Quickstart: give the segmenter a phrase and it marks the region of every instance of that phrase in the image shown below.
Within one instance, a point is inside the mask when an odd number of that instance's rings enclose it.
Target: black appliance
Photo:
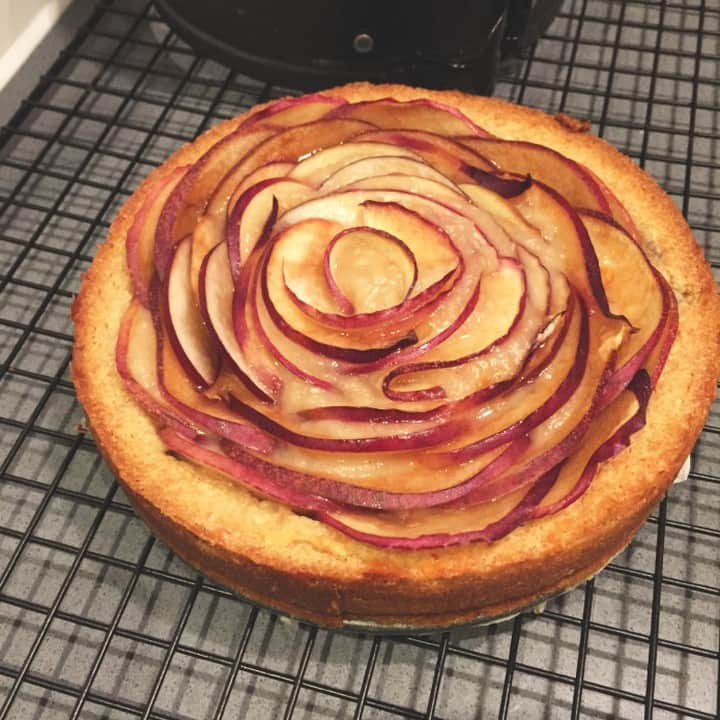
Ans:
[[[456,88],[470,92],[492,94],[499,62],[529,46],[545,30],[559,9],[559,0],[355,0],[189,0],[156,0],[156,6],[175,31],[199,53],[211,57],[253,77],[306,91],[357,80],[406,83],[434,88]]]

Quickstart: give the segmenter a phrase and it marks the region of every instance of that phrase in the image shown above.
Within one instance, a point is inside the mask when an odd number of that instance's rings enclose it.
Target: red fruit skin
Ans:
[[[246,368],[240,366],[241,358],[236,361],[235,354],[223,340],[220,329],[216,325],[208,304],[208,283],[212,282],[217,286],[222,282],[222,278],[214,278],[208,275],[208,269],[212,260],[213,252],[226,252],[226,246],[221,244],[207,254],[202,264],[199,277],[199,293],[200,307],[207,327],[212,334],[225,362],[232,368],[233,372],[256,398],[263,402],[272,404],[281,387],[281,380],[270,371],[261,372],[255,365],[255,369],[266,389],[259,386],[250,376]],[[234,333],[234,326],[227,329]]]
[[[211,467],[237,482],[243,487],[286,504],[296,509],[314,512],[338,509],[338,505],[329,500],[308,494],[283,484],[271,481],[268,476],[234,460],[220,451],[212,441],[200,439],[191,440],[168,428],[158,432],[161,438],[168,448],[182,456],[203,466]]]
[[[379,347],[359,348],[337,346],[321,342],[299,332],[286,321],[274,304],[270,295],[267,280],[267,266],[272,245],[265,250],[258,273],[260,277],[260,293],[264,304],[273,322],[284,335],[297,344],[311,351],[334,359],[352,363],[371,363],[387,356],[409,345],[414,345],[417,341],[417,337],[414,333],[410,333],[389,345]]]
[[[257,124],[272,121],[273,116],[287,109],[312,103],[323,103],[328,105],[328,113],[324,116],[329,116],[333,108],[339,106],[347,104],[347,101],[341,98],[322,94],[321,92],[292,98],[284,98],[276,101],[259,111],[254,113],[240,124],[240,128],[247,129]],[[285,127],[282,125],[274,125],[277,127]]]
[[[315,450],[342,452],[391,452],[427,448],[450,440],[462,433],[465,428],[465,421],[453,421],[417,431],[384,436],[356,438],[333,438],[309,436],[286,427],[259,412],[250,405],[231,395],[228,399],[229,408],[241,417],[274,437],[297,446]]]
[[[527,447],[527,439],[523,438],[512,443],[485,467],[465,480],[442,490],[410,493],[398,493],[368,488],[277,466],[253,455],[240,446],[226,443],[223,446],[224,451],[239,463],[259,472],[283,484],[307,493],[326,498],[343,506],[381,511],[400,511],[439,506],[457,499],[470,492],[473,488],[507,469]]]
[[[502,518],[484,528],[456,533],[430,534],[411,537],[375,535],[358,530],[342,522],[342,514],[324,511],[319,514],[318,518],[349,536],[378,547],[410,550],[435,549],[477,542],[492,542],[506,535],[532,517],[532,513],[551,488],[555,479],[555,472],[551,471],[534,482],[520,503]]]
[[[626,388],[637,397],[639,405],[637,412],[628,420],[594,452],[570,493],[560,500],[544,507],[535,509],[531,515],[531,519],[537,519],[557,512],[571,504],[581,497],[588,489],[601,463],[612,458],[630,445],[632,436],[646,425],[646,413],[652,389],[650,375],[644,370],[640,370],[633,378]]]
[[[493,137],[490,133],[480,127],[458,109],[430,99],[421,99],[402,102],[391,97],[375,100],[344,104],[329,112],[326,117],[353,117],[353,113],[362,113],[368,109],[372,112],[376,108],[379,112],[386,111],[387,116],[392,117],[394,109],[399,107],[410,108],[421,108],[426,107],[433,108],[447,114],[460,121],[461,125],[472,135],[487,138]],[[380,127],[392,127],[392,120],[389,125],[376,122],[378,118],[373,119],[372,113],[369,120]]]
[[[200,307],[195,309],[199,317],[205,338],[203,345],[207,352],[211,366],[210,375],[204,376],[191,360],[186,351],[183,335],[185,329],[176,322],[171,313],[170,284],[175,258],[173,257],[170,262],[168,276],[163,284],[162,296],[159,300],[159,308],[163,318],[163,323],[167,338],[171,345],[175,354],[187,375],[198,388],[204,389],[210,386],[216,379],[220,369],[220,349],[214,341],[214,337],[205,325]],[[175,254],[180,247],[180,242],[175,248]],[[189,243],[189,237],[184,241]]]
[[[240,127],[209,148],[189,169],[168,198],[158,220],[155,236],[155,246],[154,259],[156,271],[161,281],[165,279],[175,246],[182,238],[191,233],[211,197],[216,184],[237,161],[252,150],[267,137],[268,130],[250,130]]]
[[[148,217],[158,199],[169,187],[178,185],[190,166],[181,166],[175,169],[152,187],[139,211],[136,215],[127,234],[126,247],[127,264],[134,296],[138,298],[145,307],[149,307],[149,289],[155,269],[154,260],[154,251],[155,229],[147,227]]]
[[[208,430],[263,454],[269,454],[275,446],[275,441],[268,434],[253,426],[242,422],[237,422],[208,414],[180,400],[169,391],[165,382],[164,351],[164,346],[167,341],[165,334],[166,322],[166,315],[162,308],[162,290],[156,282],[151,290],[151,309],[156,339],[156,356],[158,384],[165,400],[198,427]]]
[[[575,189],[575,197],[566,198],[575,209],[590,209],[610,214],[611,210],[604,187],[597,177],[586,168],[557,151],[547,147],[526,141],[491,139],[462,139],[461,142],[493,162],[498,169],[506,173],[514,173],[522,175],[529,173],[533,178],[547,184],[554,184],[560,174],[568,178],[568,182],[562,185],[577,187],[586,191],[583,198]]]
[[[139,309],[139,300],[135,299],[131,304],[122,319],[115,350],[115,360],[117,370],[126,388],[146,412],[166,426],[172,428],[175,432],[187,437],[192,438],[199,434],[199,429],[180,414],[174,411],[172,407],[152,396],[144,386],[139,383],[131,373],[128,360],[128,354],[130,350],[130,338],[132,331],[132,327]]]

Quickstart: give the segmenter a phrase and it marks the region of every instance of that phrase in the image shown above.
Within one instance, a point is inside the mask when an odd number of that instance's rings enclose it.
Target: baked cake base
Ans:
[[[650,177],[608,144],[550,116],[500,100],[387,85],[356,84],[326,91],[353,101],[392,96],[399,100],[428,97],[459,108],[479,125],[502,138],[528,140],[549,146],[586,165],[621,198],[643,235],[647,254],[673,287],[679,304],[679,331],[660,380],[649,404],[647,425],[633,437],[630,447],[602,465],[586,494],[559,513],[524,525],[500,540],[432,550],[388,550],[364,544],[273,501],[257,498],[222,476],[168,454],[151,421],[130,396],[115,368],[115,345],[121,319],[132,297],[125,261],[125,235],[152,184],[179,165],[191,162],[240,123],[243,116],[221,123],[173,155],[147,179],[122,208],[87,275],[72,310],[76,328],[72,375],[98,446],[140,515],[155,533],[183,559],[212,578],[256,602],[331,628],[357,622],[385,627],[436,628],[505,616],[574,586],[596,573],[626,546],[668,489],[699,433],[715,393],[720,361],[720,305],[711,273],[679,210]]]

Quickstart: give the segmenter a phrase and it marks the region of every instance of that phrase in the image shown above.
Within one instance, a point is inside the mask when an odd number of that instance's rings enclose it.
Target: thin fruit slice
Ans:
[[[191,242],[192,238],[188,236],[177,245],[169,269],[166,285],[166,298],[168,338],[185,371],[196,386],[204,388],[212,384],[216,378],[219,371],[219,350],[205,324],[200,308],[195,302],[190,279]]]
[[[225,237],[229,254],[231,270],[236,283],[242,266],[258,244],[262,244],[269,239],[276,218],[290,208],[309,200],[315,196],[314,190],[304,183],[297,180],[283,177],[263,180],[247,189],[238,200],[231,212],[226,225]]]
[[[379,513],[345,510],[335,510],[323,511],[319,516],[323,521],[348,535],[364,542],[386,548],[399,548],[416,550],[447,547],[481,541],[490,542],[497,540],[527,521],[554,481],[554,476],[550,473],[534,483],[529,490],[521,489],[495,502],[459,509],[433,508],[411,512]]]
[[[344,104],[333,110],[327,117],[343,117],[363,120],[384,129],[423,130],[430,127],[440,135],[451,137],[462,135],[475,135],[481,137],[489,137],[489,133],[478,126],[463,113],[457,109],[429,99],[419,99],[411,101],[399,101],[393,98],[385,98],[378,100]]]
[[[248,423],[230,409],[224,401],[208,397],[197,389],[190,380],[184,368],[167,339],[167,308],[160,307],[166,300],[161,296],[153,303],[157,342],[157,371],[158,383],[165,400],[195,425],[219,436],[241,444],[250,449],[266,454],[272,451],[276,443],[274,439],[260,429]]]
[[[599,411],[604,387],[612,371],[614,350],[613,338],[608,329],[595,321],[596,313],[590,316],[589,329],[589,345],[582,378],[569,398],[550,416],[530,431],[530,444],[526,453],[510,471],[463,498],[462,503],[470,504],[487,501],[515,492],[518,488],[527,486],[549,471],[577,450],[593,419]]]
[[[487,454],[479,470],[466,479],[447,486],[443,477],[437,474],[418,483],[416,477],[393,477],[392,482],[393,491],[355,484],[346,480],[293,470],[258,457],[238,446],[226,445],[225,450],[233,459],[253,470],[258,470],[288,486],[306,493],[323,497],[345,505],[376,510],[412,510],[420,508],[434,507],[458,498],[471,491],[474,485],[481,483],[488,477],[503,472],[523,450],[526,444],[525,439],[509,444],[495,452]],[[422,488],[413,490],[413,486]]]
[[[149,299],[150,285],[155,271],[154,258],[155,234],[159,218],[165,203],[187,171],[189,166],[181,166],[171,172],[153,185],[140,209],[135,216],[127,235],[126,244],[127,264],[134,294],[145,307],[149,307]]]
[[[116,347],[116,367],[127,389],[144,410],[161,423],[186,436],[193,437],[200,432],[197,427],[181,414],[166,401],[160,388],[157,373],[157,362],[155,329],[150,311],[137,299],[133,299],[121,321]]]
[[[275,127],[286,127],[300,125],[320,119],[339,106],[345,105],[347,101],[341,98],[318,93],[292,98],[287,98],[276,101],[262,109],[253,113],[239,127],[246,128],[259,124]]]
[[[240,463],[223,453],[219,444],[208,439],[201,441],[188,439],[169,429],[159,431],[159,435],[167,447],[182,457],[197,463],[201,467],[210,467],[236,482],[240,486],[264,497],[275,499],[298,510],[313,511],[323,511],[337,507],[335,503],[323,498],[306,494],[284,483],[274,481],[269,475],[249,468],[247,464]]]
[[[610,208],[601,187],[593,176],[579,163],[548,147],[529,142],[474,138],[460,140],[461,142],[494,163],[497,168],[503,171],[527,175],[552,187],[558,192],[576,209],[589,209],[609,213]]]
[[[279,439],[298,446],[314,450],[345,452],[392,452],[430,447],[447,441],[462,432],[464,425],[460,422],[451,422],[436,425],[416,431],[386,435],[346,438],[310,436],[282,424],[268,414],[263,414],[249,404],[230,396],[229,406],[233,412],[258,428]]]
[[[237,166],[229,171],[218,185],[209,200],[203,215],[199,219],[193,233],[193,242],[191,266],[191,276],[194,294],[198,296],[197,281],[202,263],[209,251],[225,238],[227,215],[228,210],[233,208],[238,198],[250,187],[265,180],[283,178],[293,165],[289,163],[276,162],[266,164],[248,176],[244,168]]]
[[[420,156],[429,164],[455,183],[466,182],[473,179],[472,170],[476,168],[485,171],[493,171],[494,167],[490,162],[469,148],[451,139],[435,133],[419,130],[375,130],[356,136],[355,142],[376,142],[409,150]]]
[[[367,178],[374,178],[388,174],[398,174],[406,177],[405,184],[408,189],[412,189],[413,181],[409,178],[425,178],[434,180],[451,188],[455,188],[454,184],[441,173],[423,161],[409,156],[399,156],[394,148],[392,154],[361,158],[342,167],[333,173],[320,185],[319,190],[324,193],[332,192]]]
[[[233,298],[235,290],[230,271],[227,249],[224,244],[219,244],[208,256],[202,268],[200,280],[201,294],[201,305],[208,324],[236,375],[255,396],[264,401],[272,401],[280,391],[282,383],[269,367],[259,364],[259,358],[249,359],[240,347],[235,334],[233,320]]]
[[[245,156],[242,166],[248,174],[271,162],[297,162],[299,158],[316,154],[323,149],[343,145],[360,134],[374,128],[369,123],[348,119],[322,119],[289,128],[275,133]],[[305,181],[308,178],[296,178]]]
[[[526,276],[520,264],[513,260],[503,259],[495,272],[484,275],[479,285],[477,299],[448,336],[425,356],[424,362],[402,365],[389,372],[383,382],[383,392],[388,398],[398,401],[448,397],[447,381],[453,382],[452,395],[461,390],[455,387],[456,382],[465,387],[482,387],[483,383],[478,381],[472,361],[491,350],[512,335],[527,305]],[[528,338],[526,351],[529,351],[532,338]],[[454,369],[452,373],[440,372],[450,368]],[[511,378],[517,371],[508,370]],[[507,379],[499,376],[495,381]],[[442,396],[437,392],[442,387]]]
[[[348,315],[376,313],[400,304],[410,296],[418,280],[418,265],[412,250],[397,236],[372,226],[364,226],[345,229],[333,237],[323,253],[323,270],[328,287],[343,312]]]
[[[215,189],[218,182],[237,161],[272,135],[272,130],[260,129],[247,131],[239,129],[223,138],[209,149],[188,171],[169,196],[163,208],[158,221],[155,237],[154,261],[160,280],[164,281],[174,248],[180,240],[193,232],[198,221]]]
[[[534,519],[555,513],[579,499],[588,489],[601,463],[610,459],[629,446],[633,435],[645,426],[647,407],[651,393],[650,376],[642,369],[632,380],[625,391],[594,419],[579,451],[563,463],[554,485],[532,514]]]
[[[354,345],[336,344],[335,334],[326,327],[307,316],[297,307],[286,290],[282,272],[282,264],[278,262],[267,265],[271,253],[266,253],[259,270],[261,279],[260,286],[262,302],[274,324],[286,337],[305,348],[325,357],[352,363],[370,363],[386,357],[401,349],[417,342],[417,335],[410,333],[396,340],[389,341],[387,337],[371,337],[356,335]],[[273,273],[268,268],[276,268]],[[292,229],[298,231],[298,225]],[[328,339],[317,339],[324,336]]]
[[[616,361],[616,369],[606,387],[604,403],[611,402],[631,380],[646,361],[661,338],[665,327],[670,320],[671,301],[659,274],[648,261],[643,251],[625,231],[609,219],[582,211],[580,215],[598,256],[600,270],[612,312],[626,317],[633,327],[633,331],[619,349]]]
[[[377,142],[364,142],[355,139],[339,144],[325,147],[302,158],[289,173],[288,177],[298,180],[316,187],[320,187],[337,173],[361,161],[390,156],[398,159],[403,158],[421,160],[421,156],[407,148],[399,147],[395,145]]]

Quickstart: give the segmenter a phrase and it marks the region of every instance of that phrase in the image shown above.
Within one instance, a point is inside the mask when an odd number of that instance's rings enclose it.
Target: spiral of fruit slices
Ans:
[[[644,254],[635,225],[617,197],[586,168],[547,146],[495,138],[457,110],[429,100],[349,102],[332,96],[311,95],[277,102],[252,115],[190,165],[177,167],[153,183],[127,234],[127,261],[133,292],[116,345],[117,368],[129,392],[155,421],[160,438],[176,455],[221,473],[253,493],[281,502],[365,543],[410,550],[498,540],[522,524],[561,511],[584,494],[601,464],[621,452],[644,425],[646,408],[678,328],[673,290]]]

